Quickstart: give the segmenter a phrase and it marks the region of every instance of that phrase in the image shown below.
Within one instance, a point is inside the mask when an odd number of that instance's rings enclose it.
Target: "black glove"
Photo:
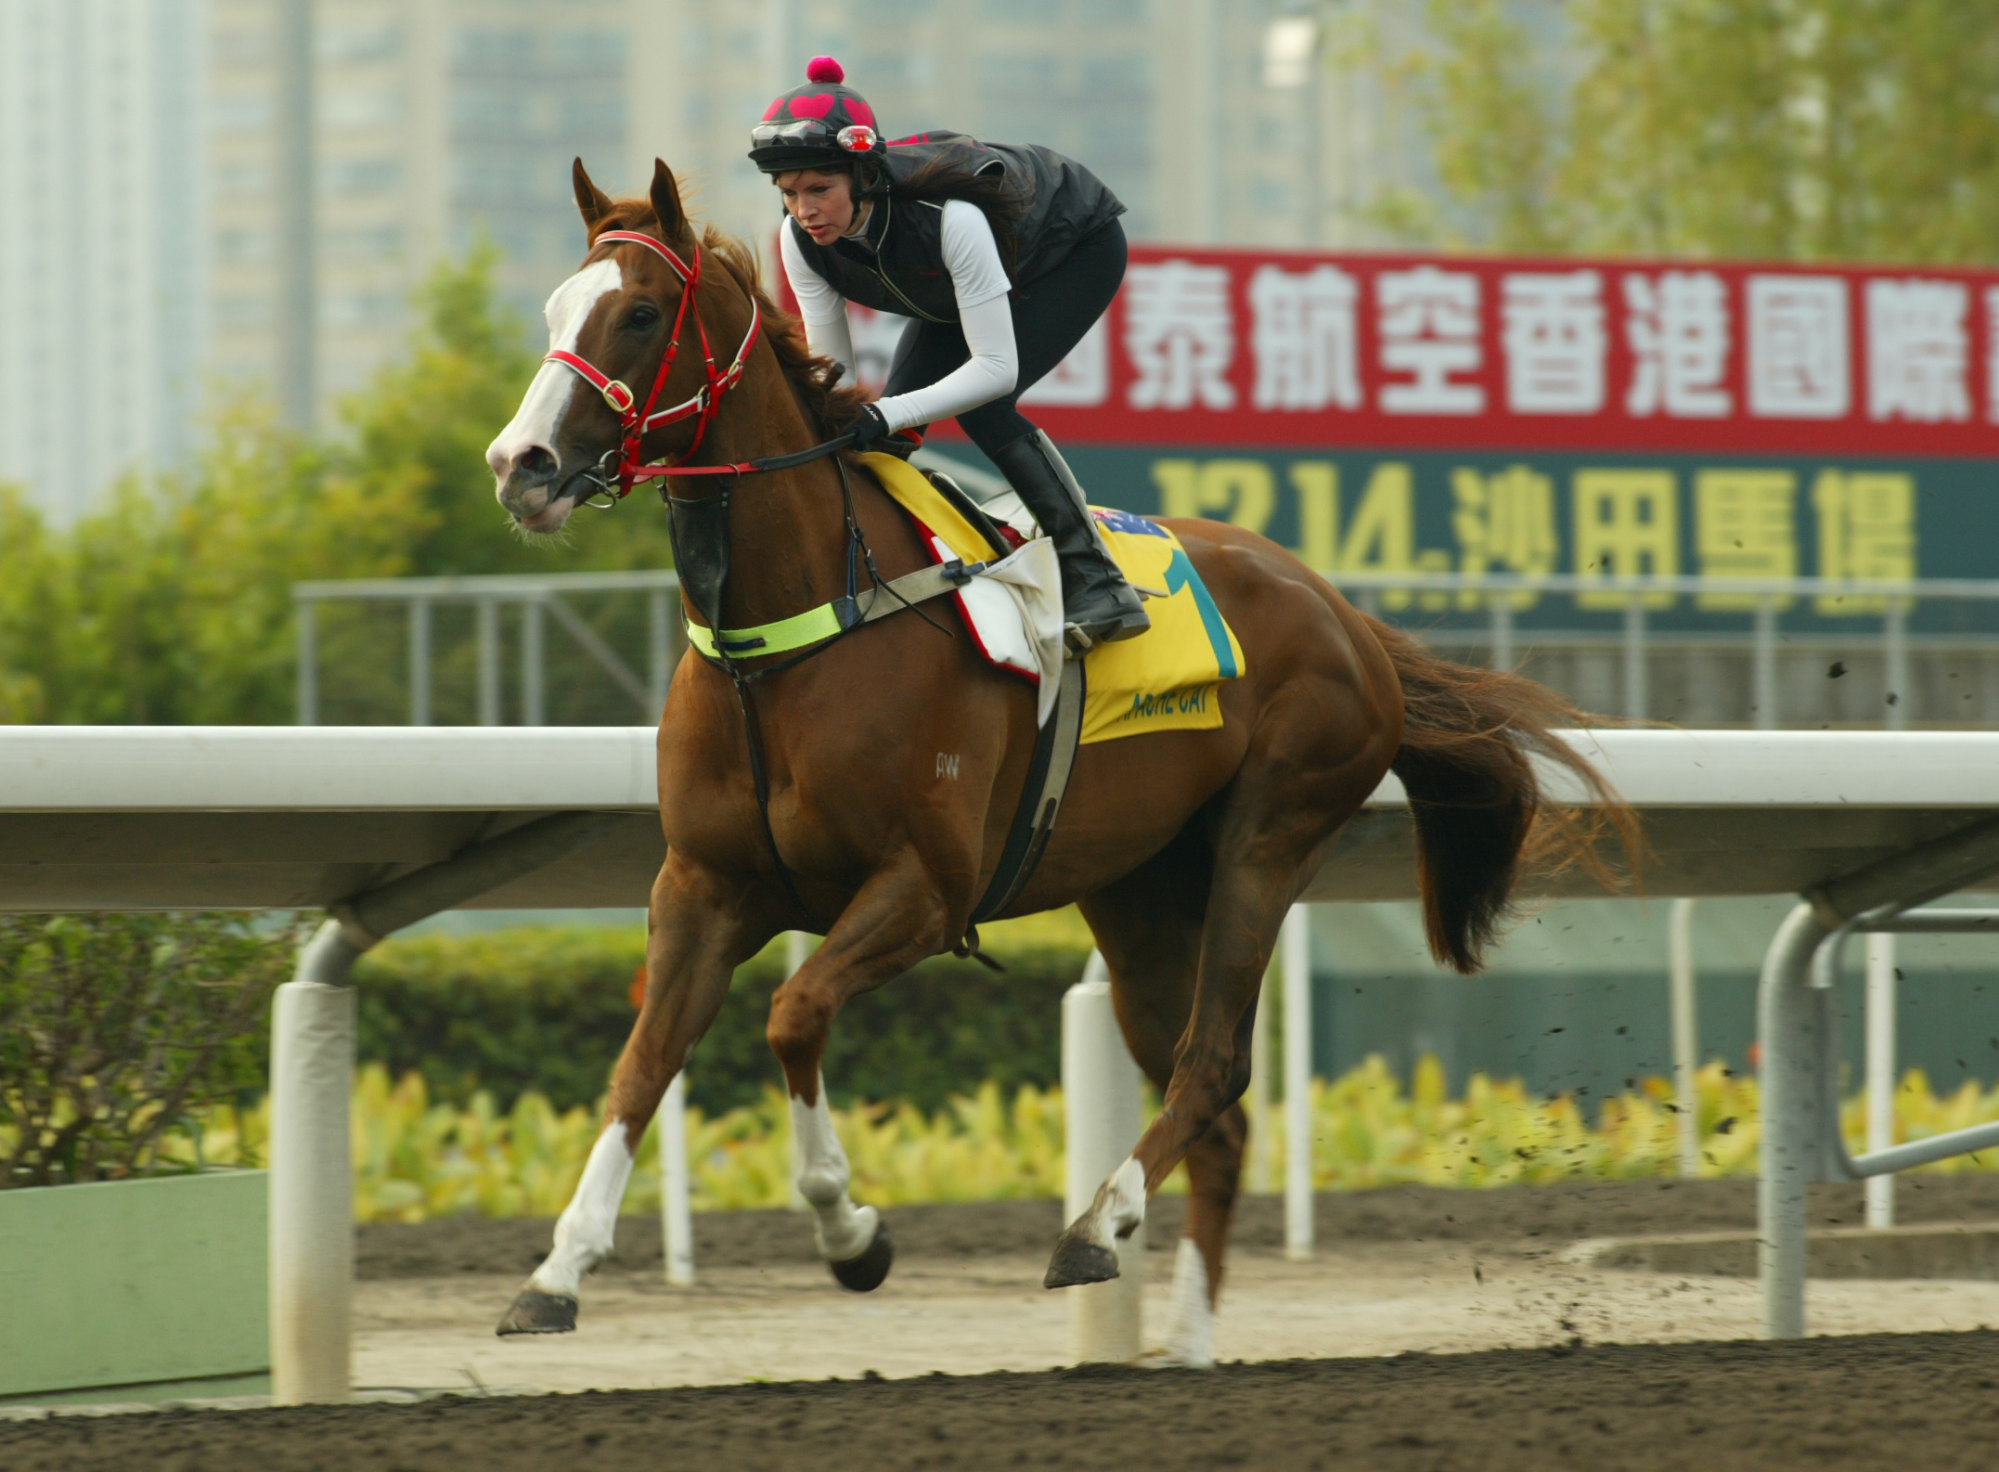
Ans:
[[[855,451],[866,451],[891,434],[885,418],[876,404],[870,403],[864,406],[849,428],[853,437],[852,444]]]

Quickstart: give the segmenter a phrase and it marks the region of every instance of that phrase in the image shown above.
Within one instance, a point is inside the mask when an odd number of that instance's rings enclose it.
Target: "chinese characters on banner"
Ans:
[[[1729,265],[1258,254],[1136,248],[1122,292],[1103,323],[1024,401],[1057,442],[1140,445],[1597,450],[1999,457],[1999,273],[1841,270]]]
[[[1918,576],[1916,474],[1867,464],[1703,461],[1687,456],[1611,457],[1493,454],[1195,455],[1127,450],[1076,450],[1085,478],[1105,483],[1121,458],[1139,461],[1151,485],[1124,502],[1158,514],[1226,520],[1292,547],[1309,565],[1330,573],[1578,574],[1586,579],[1693,575],[1717,579],[1906,581]],[[1878,596],[1846,593],[1814,598],[1810,611],[1822,617],[1872,616],[1886,606]],[[1694,610],[1721,613],[1753,611],[1759,596],[1719,589],[1694,595]],[[1608,589],[1575,594],[1577,608],[1621,611],[1630,595]],[[1954,511],[1991,521],[1982,492],[1953,484]],[[1541,596],[1526,590],[1512,597],[1516,608],[1539,607]],[[1679,597],[1648,593],[1648,607],[1679,607]],[[1457,601],[1466,609],[1484,606],[1484,595],[1472,593]],[[1411,597],[1390,593],[1388,607],[1408,606]],[[1413,600],[1442,608],[1439,594]]]

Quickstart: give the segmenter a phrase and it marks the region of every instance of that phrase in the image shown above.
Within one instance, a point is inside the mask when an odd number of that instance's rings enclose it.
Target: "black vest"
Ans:
[[[988,144],[951,132],[932,132],[889,146],[883,162],[891,192],[877,197],[865,233],[874,249],[848,238],[821,247],[792,221],[793,241],[814,270],[847,300],[902,316],[954,323],[958,317],[954,288],[944,262],[941,241],[942,201],[914,202],[894,198],[894,186],[940,155],[961,156],[969,168],[983,174],[1001,170],[1030,200],[1018,228],[1014,284],[1026,285],[1054,268],[1079,241],[1125,212],[1122,202],[1086,167],[1040,146]]]

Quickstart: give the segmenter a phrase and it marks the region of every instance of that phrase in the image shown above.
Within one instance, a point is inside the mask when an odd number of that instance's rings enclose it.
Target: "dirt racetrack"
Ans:
[[[1315,1201],[1315,1239],[1324,1247],[1353,1243],[1549,1244],[1588,1238],[1755,1229],[1754,1179],[1581,1181],[1481,1190],[1412,1186],[1319,1194]],[[459,1217],[416,1224],[372,1223],[359,1231],[356,1274],[364,1280],[530,1272],[550,1247],[553,1220]],[[1051,1199],[889,1208],[899,1254],[905,1258],[997,1258],[1011,1255],[1046,1256],[1062,1226],[1060,1202]],[[695,1258],[701,1268],[818,1264],[807,1219],[790,1210],[756,1210],[696,1215]],[[1907,1174],[1897,1180],[1898,1222],[1999,1221],[1999,1173]],[[649,1214],[621,1218],[616,1253],[599,1272],[658,1276],[663,1256],[658,1218]],[[1230,1251],[1275,1251],[1284,1243],[1281,1197],[1244,1195],[1237,1203]],[[1863,1219],[1863,1194],[1858,1186],[1816,1186],[1811,1194],[1813,1227],[1857,1226]],[[1183,1222],[1184,1196],[1160,1195],[1148,1207],[1147,1245],[1156,1253],[1172,1250]]]
[[[1205,1373],[1117,1369],[875,1382],[865,1380],[531,1398],[447,1399],[412,1405],[141,1415],[0,1425],[0,1464],[13,1472],[160,1469],[164,1472],[346,1472],[443,1469],[653,1472],[662,1467],[885,1472],[889,1469],[1053,1467],[1133,1469],[1511,1469],[1649,1472],[1653,1469],[1989,1469],[1999,1423],[1999,1332],[1952,1335],[1866,1336],[1782,1344],[1656,1345],[1236,1365]]]
[[[414,1335],[447,1370],[463,1355],[500,1355],[524,1387],[603,1385],[651,1355],[669,1376],[673,1341],[712,1371],[651,1382],[682,1387],[550,1395],[435,1395],[411,1404],[0,1418],[0,1470],[103,1469],[571,1469],[1116,1467],[1121,1468],[1557,1469],[1990,1467],[1999,1413],[1999,1331],[1999,1283],[1826,1284],[1813,1322],[1835,1331],[1926,1324],[1964,1332],[1846,1333],[1782,1345],[1714,1337],[1754,1332],[1754,1284],[1548,1267],[1578,1237],[1740,1229],[1754,1223],[1751,1181],[1604,1183],[1467,1192],[1407,1188],[1319,1198],[1317,1262],[1284,1264],[1275,1200],[1244,1203],[1238,1304],[1312,1302],[1305,1352],[1354,1353],[1353,1358],[1268,1359],[1237,1338],[1254,1360],[1203,1373],[1112,1368],[925,1376],[935,1349],[955,1349],[957,1365],[1048,1365],[1061,1357],[1059,1329],[1026,1357],[1002,1340],[1028,1322],[1003,1293],[966,1290],[963,1275],[1036,1276],[1058,1213],[1047,1201],[896,1210],[902,1302],[837,1294],[811,1260],[808,1226],[792,1212],[717,1215],[698,1221],[699,1262],[712,1298],[677,1299],[658,1285],[657,1222],[628,1218],[579,1334],[556,1341],[492,1340],[491,1317],[546,1245],[548,1224],[468,1221],[364,1229],[358,1246],[363,1320],[381,1318],[356,1355],[383,1357]],[[1899,1213],[1906,1222],[1999,1220],[1999,1178],[1906,1176]],[[812,1343],[784,1363],[839,1367],[839,1377],[742,1384],[747,1375],[803,1373],[716,1368],[745,1341],[771,1338],[783,1324]],[[1813,1200],[1819,1224],[1853,1224],[1859,1191],[1822,1187]],[[549,1358],[594,1344],[598,1358],[565,1383]],[[363,1378],[372,1385],[498,1384],[486,1376]],[[1179,1202],[1162,1197],[1153,1210],[1153,1247],[1169,1244]],[[1380,1277],[1373,1320],[1363,1316],[1353,1283],[1368,1272]],[[1059,1327],[1056,1298],[1028,1287],[1024,1301]],[[1516,1348],[1394,1354],[1396,1344],[1467,1348],[1504,1342]],[[894,1357],[898,1333],[925,1340]],[[432,1322],[441,1302],[465,1312]]]

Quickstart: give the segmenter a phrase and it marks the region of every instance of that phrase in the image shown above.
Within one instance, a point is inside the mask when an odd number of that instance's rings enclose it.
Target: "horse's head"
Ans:
[[[613,480],[628,430],[644,439],[646,453],[656,455],[690,442],[690,432],[678,419],[694,417],[696,429],[705,428],[707,414],[654,415],[655,424],[644,424],[648,398],[670,341],[679,335],[681,352],[658,396],[658,403],[672,406],[703,392],[703,345],[693,312],[683,312],[683,296],[699,289],[699,243],[690,227],[673,174],[658,160],[650,191],[651,216],[631,203],[617,204],[594,185],[579,158],[572,169],[576,199],[592,241],[584,265],[550,294],[545,309],[551,347],[515,415],[486,451],[500,503],[523,529],[543,534],[558,531],[576,506]],[[632,240],[603,239],[607,231],[642,233],[663,243],[672,257]],[[731,338],[723,323],[710,321],[719,341]],[[681,265],[693,267],[696,285],[687,286]]]

